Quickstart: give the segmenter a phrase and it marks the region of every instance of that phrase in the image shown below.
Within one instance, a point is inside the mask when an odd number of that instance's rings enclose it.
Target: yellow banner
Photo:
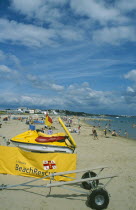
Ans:
[[[24,176],[39,178],[41,177],[41,178],[47,175],[49,175],[49,173],[62,172],[74,170],[76,170],[76,161],[77,157],[76,154],[58,153],[36,153],[24,151],[16,147],[14,147],[0,146],[0,173]],[[59,176],[56,176],[55,179],[57,181],[69,181],[72,179]],[[75,174],[68,174],[68,177],[75,177]]]

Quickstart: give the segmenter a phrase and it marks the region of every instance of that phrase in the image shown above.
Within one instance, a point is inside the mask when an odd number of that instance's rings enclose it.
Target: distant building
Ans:
[[[30,115],[31,114],[34,114],[36,112],[33,110],[29,110]]]
[[[52,110],[53,114],[57,115],[58,113],[54,110]]]
[[[42,111],[40,109],[36,109],[35,108],[34,113],[41,114],[42,114]]]
[[[16,110],[21,113],[25,113],[28,109],[25,107],[21,107]]]

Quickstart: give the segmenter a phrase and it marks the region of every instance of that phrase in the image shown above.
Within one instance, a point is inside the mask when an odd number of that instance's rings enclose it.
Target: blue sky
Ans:
[[[0,88],[1,92],[0,97],[0,108],[13,108],[24,107],[46,109],[65,109],[97,114],[113,114],[136,115],[136,14],[136,0],[36,0],[0,0]]]

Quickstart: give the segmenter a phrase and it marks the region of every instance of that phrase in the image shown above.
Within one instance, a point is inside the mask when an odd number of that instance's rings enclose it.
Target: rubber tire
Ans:
[[[91,172],[87,172],[83,174],[82,179],[89,178],[91,174],[91,177],[95,177],[98,175],[94,172],[90,171]],[[82,182],[82,187],[87,190],[91,190],[92,189],[92,185],[90,183],[86,182]],[[99,180],[95,180],[97,181],[93,181],[93,182],[96,188],[97,185],[98,187],[99,181]]]
[[[94,190],[93,190],[89,196],[88,195],[87,201],[87,205],[93,209],[99,210],[106,209],[108,207],[109,201],[109,197],[108,193],[105,189],[101,188],[99,188]],[[105,201],[101,204],[97,204],[95,199],[96,199],[97,196],[102,196],[104,200]]]

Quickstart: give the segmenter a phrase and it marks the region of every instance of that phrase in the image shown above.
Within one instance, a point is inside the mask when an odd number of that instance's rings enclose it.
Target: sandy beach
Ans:
[[[119,136],[115,137],[108,133],[107,138],[104,136],[103,132],[97,129],[98,133],[98,140],[94,140],[92,135],[92,126],[86,124],[82,119],[80,120],[81,130],[80,134],[72,133],[72,135],[75,140],[77,144],[76,152],[77,154],[77,169],[91,168],[99,166],[110,166],[101,173],[104,175],[118,175],[118,177],[113,179],[106,187],[107,190],[111,196],[108,208],[108,210],[135,210],[136,208],[136,163],[136,152],[135,154],[136,141],[120,137]],[[15,210],[17,209],[22,210],[38,210],[36,209],[43,210],[43,209],[50,210],[56,210],[60,209],[71,210],[84,210],[91,209],[86,205],[87,195],[79,192],[70,191],[64,188],[52,188],[50,196],[48,197],[49,189],[39,188],[32,188],[24,189],[18,187],[14,189],[0,190],[0,210],[8,210],[6,209]],[[2,121],[2,125],[0,129],[0,145],[5,145],[6,147],[6,142],[3,137],[6,139],[10,139],[16,135],[23,132],[27,131],[29,127],[24,121],[10,119],[9,121]],[[0,174],[0,184],[15,184],[27,181],[29,181],[31,178],[26,177]],[[55,128],[54,133],[59,132],[63,132],[64,130],[58,122],[57,117],[53,117],[53,125]],[[77,118],[73,118],[72,128],[77,128],[79,122]],[[36,125],[36,128],[42,128],[44,125]],[[12,143],[8,146],[13,146]],[[79,190],[86,191],[81,189]]]

